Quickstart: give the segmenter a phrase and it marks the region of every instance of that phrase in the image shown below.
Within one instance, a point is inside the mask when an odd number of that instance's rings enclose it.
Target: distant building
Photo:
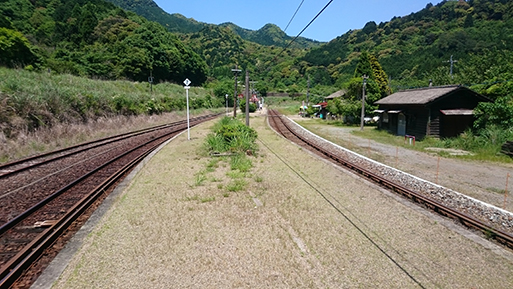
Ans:
[[[267,95],[267,97],[289,97],[289,94],[288,93],[280,92],[268,92]]]
[[[325,100],[326,101],[333,100],[333,99],[342,97],[346,94],[347,90],[340,90],[324,98]]]
[[[474,120],[473,109],[481,102],[490,102],[491,100],[480,94],[462,86],[446,86],[444,87],[432,87],[420,89],[406,90],[392,94],[376,102],[379,107],[375,112],[379,114],[378,128],[387,130],[391,133],[398,135],[411,135],[419,139],[429,136],[440,138],[457,136],[465,130],[473,125]]]

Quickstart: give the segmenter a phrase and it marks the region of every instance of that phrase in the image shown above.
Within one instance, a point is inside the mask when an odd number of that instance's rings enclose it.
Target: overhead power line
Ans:
[[[324,7],[299,33],[295,38],[290,41],[286,47],[282,49],[278,55],[274,58],[274,62],[287,48],[289,48],[292,43],[311,25],[323,12],[334,0],[330,0]]]
[[[297,13],[301,7],[304,2],[304,0],[302,0],[299,6],[293,15],[289,22],[284,30],[285,33],[291,23],[295,17]]]

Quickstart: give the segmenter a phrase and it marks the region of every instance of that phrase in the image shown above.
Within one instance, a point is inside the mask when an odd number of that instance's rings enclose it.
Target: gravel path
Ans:
[[[147,163],[81,247],[53,288],[356,288],[510,288],[513,284],[513,258],[511,254],[428,212],[386,193],[381,189],[300,149],[272,132],[261,117],[251,119],[252,126],[258,130],[260,150],[257,157],[252,158],[254,167],[251,174],[241,177],[248,185],[243,191],[229,192],[227,187],[238,180],[229,177],[229,164],[221,161],[214,167],[211,159],[199,153],[203,138],[208,132],[208,125],[191,129],[191,142],[183,135],[172,142]]]

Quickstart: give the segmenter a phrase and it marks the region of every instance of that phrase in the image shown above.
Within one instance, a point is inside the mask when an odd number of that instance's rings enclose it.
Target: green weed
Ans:
[[[206,175],[202,172],[201,172],[195,175],[195,186],[202,186],[207,179]]]
[[[226,186],[227,191],[232,192],[244,191],[248,183],[243,179],[235,179]]]
[[[200,200],[201,203],[206,203],[215,201],[215,197],[213,195],[212,197],[208,197],[202,198]]]
[[[252,163],[250,159],[245,155],[241,154],[233,157],[232,156],[230,164],[231,166],[231,170],[238,170],[241,172],[249,172],[249,171],[252,167]]]

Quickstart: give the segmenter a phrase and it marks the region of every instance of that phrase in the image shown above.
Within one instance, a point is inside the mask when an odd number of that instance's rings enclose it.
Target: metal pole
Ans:
[[[246,70],[246,76],[245,81],[246,85],[245,90],[246,97],[245,101],[246,105],[245,106],[246,122],[246,126],[249,126],[249,95],[250,91],[249,86],[249,72],[250,71]]]
[[[152,93],[152,86],[154,79],[152,75],[152,70],[150,70],[150,78],[149,76],[148,81],[150,84],[150,93]]]
[[[368,77],[369,76],[364,75],[362,76],[363,80],[363,88],[362,99],[361,116],[361,121],[360,130],[364,131],[363,130],[364,126],[364,122],[365,106],[365,95],[366,81]]]
[[[235,80],[234,97],[234,108],[233,112],[234,116],[232,117],[236,118],[237,100],[237,89],[238,91],[237,84],[237,76],[238,72],[242,72],[240,71],[242,70],[238,69],[237,64],[234,70],[233,68],[232,71],[233,72],[235,76]]]
[[[188,136],[188,140],[190,140],[190,128],[189,111],[189,101],[188,92],[190,88],[191,81],[187,78],[184,82],[184,83],[186,86],[184,87],[186,91],[186,95],[187,113],[187,126]]]
[[[186,88],[187,110],[187,124],[188,136],[188,140],[190,140],[190,129],[189,112],[189,100],[188,93],[189,89],[187,88]]]
[[[226,105],[226,116],[228,113],[228,94],[225,95]]]
[[[454,63],[453,59],[453,55],[451,55],[450,60],[450,75],[452,79],[453,76],[453,63]]]

